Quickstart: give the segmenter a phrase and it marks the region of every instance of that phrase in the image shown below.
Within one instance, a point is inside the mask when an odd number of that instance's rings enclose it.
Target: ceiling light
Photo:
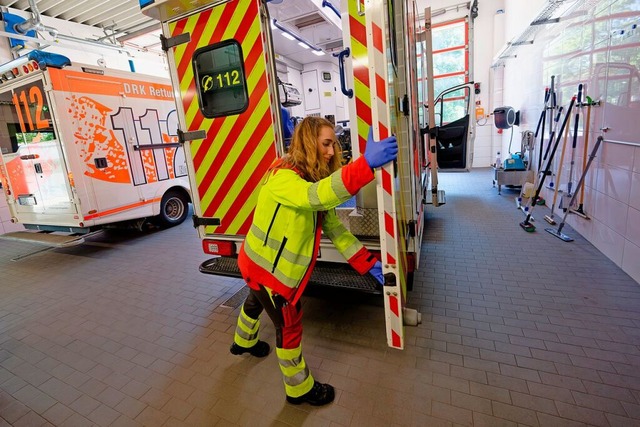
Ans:
[[[306,44],[307,43],[300,42],[297,44],[305,49],[309,49],[311,47]]]
[[[316,55],[322,55],[324,54],[321,49],[317,47],[292,30],[279,23],[276,19],[272,19],[272,25],[281,30],[283,36],[291,40],[297,40],[302,47],[303,43],[308,48],[312,49]],[[315,53],[317,52],[321,52],[321,54]]]

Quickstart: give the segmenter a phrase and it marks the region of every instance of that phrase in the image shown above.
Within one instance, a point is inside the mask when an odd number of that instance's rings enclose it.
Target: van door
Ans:
[[[8,130],[11,150],[2,153],[14,200],[16,213],[22,213],[52,215],[72,213],[76,212],[68,180],[68,171],[59,139],[53,123],[49,100],[41,79],[19,84],[0,94],[0,102],[5,112],[0,118],[0,125]]]
[[[169,52],[170,66],[174,81],[179,82],[183,112],[180,125],[185,140],[194,202],[195,220],[200,236],[221,235],[240,242],[249,229],[258,193],[257,188],[268,168],[283,149],[280,126],[274,126],[279,120],[278,93],[268,11],[263,2],[252,0],[240,0],[221,4],[163,24],[164,46]]]

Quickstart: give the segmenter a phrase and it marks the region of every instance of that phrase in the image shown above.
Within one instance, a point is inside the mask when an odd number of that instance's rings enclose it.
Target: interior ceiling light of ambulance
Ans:
[[[276,19],[272,19],[272,27],[280,30],[282,36],[292,41],[297,41],[299,46],[303,47],[305,49],[311,49],[315,54],[320,56],[325,54],[319,47],[314,45],[299,34],[294,31],[286,26],[280,23]]]

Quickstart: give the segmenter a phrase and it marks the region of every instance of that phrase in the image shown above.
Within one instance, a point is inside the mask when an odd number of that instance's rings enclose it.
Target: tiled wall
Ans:
[[[519,47],[516,58],[506,60],[504,67],[504,103],[521,110],[523,120],[519,130],[535,130],[542,109],[545,86],[549,86],[550,76],[555,75],[558,85],[558,104],[566,108],[582,82],[587,93],[594,101],[601,100],[601,106],[592,106],[587,152],[591,152],[597,136],[605,138],[585,179],[584,210],[591,219],[569,214],[567,222],[634,279],[640,283],[640,71],[640,32],[632,26],[640,23],[640,13],[637,2],[632,0],[579,1],[578,8],[569,12],[574,18],[563,19],[557,24],[548,24],[536,35],[534,45]],[[568,181],[572,180],[574,188],[582,172],[587,107],[580,110],[574,109],[570,117],[570,130],[560,177],[552,177],[564,192]],[[573,122],[576,112],[581,113],[573,162],[573,174],[570,179],[573,133]],[[561,141],[551,171],[558,171],[562,146]],[[543,195],[550,205],[554,193],[547,188]],[[555,215],[561,219],[564,214],[560,209]],[[557,240],[549,243],[570,245]]]
[[[10,220],[11,218],[9,210],[4,194],[0,188],[0,234],[16,231],[24,230],[24,227],[20,224],[12,224]]]

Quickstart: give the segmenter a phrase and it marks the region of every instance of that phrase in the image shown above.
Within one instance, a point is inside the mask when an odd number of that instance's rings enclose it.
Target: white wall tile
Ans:
[[[590,219],[586,219],[574,214],[570,214],[567,218],[567,223],[576,231],[587,240],[592,241],[594,233],[594,221]],[[562,221],[562,216],[560,216],[560,221]],[[585,209],[586,213],[589,214],[589,212]]]
[[[606,224],[617,233],[624,236],[626,231],[626,227],[628,212],[628,205],[601,193],[596,198],[596,204],[594,212],[594,216],[600,221]]]
[[[628,241],[625,244],[622,265],[622,269],[628,274],[635,280],[640,284],[640,246],[635,245]]]
[[[600,191],[617,200],[628,205],[631,186],[632,172],[631,170],[608,165],[605,164],[598,172],[598,181],[596,185],[599,190]]]
[[[631,184],[629,201],[629,205],[634,208],[640,209],[640,172],[633,172],[631,178]]]
[[[611,224],[604,223],[597,220],[591,220],[594,222],[593,227],[593,238],[592,242],[596,248],[597,248],[620,267],[622,264],[622,257],[624,249],[625,241],[624,237],[608,226]]]
[[[0,188],[0,234],[5,233],[12,231],[19,231],[24,230],[23,224],[12,224],[10,221],[11,217],[9,208],[6,201],[3,190]]]
[[[580,38],[584,53],[597,49],[601,52],[591,57],[586,53],[583,59],[575,52],[578,29],[584,24],[590,24],[594,10],[586,10],[584,15],[575,15],[569,27],[545,27],[533,44],[518,49],[516,58],[509,59],[492,75],[496,83],[494,90],[495,100],[500,99],[503,105],[510,105],[524,114],[520,130],[535,130],[542,106],[545,86],[549,86],[551,76],[555,74],[558,93],[558,103],[566,108],[579,83],[587,83],[590,97],[597,99],[597,88],[591,80],[594,70],[593,63],[586,58],[606,59],[609,40],[607,29],[617,17],[609,16],[610,6],[617,0],[603,0],[591,8],[603,11],[597,15],[603,29],[598,44],[594,49],[590,27],[585,26]],[[569,215],[567,222],[620,266],[625,246],[630,248],[626,254],[623,269],[632,269],[638,281],[637,265],[640,261],[637,239],[640,205],[640,146],[602,142],[585,181],[584,210],[593,220],[585,220],[575,215]],[[613,139],[613,134],[603,134],[601,130],[605,121],[603,107],[593,107],[591,111],[591,122],[588,149],[590,153],[598,136],[609,136]],[[575,157],[573,182],[576,187],[583,168],[584,150],[580,131]],[[561,189],[567,185],[571,152],[569,148],[565,154],[562,177],[558,177]],[[505,28],[507,42],[519,20],[506,15]],[[506,155],[508,139],[496,135],[494,149],[500,146]],[[543,193],[550,207],[553,192],[545,189]],[[640,119],[624,124],[625,128],[634,129]],[[557,170],[560,154],[558,149],[553,170]],[[580,118],[583,123],[586,118],[586,110],[582,110]],[[633,50],[632,41],[622,41],[630,45],[628,49]],[[585,6],[587,2],[578,2],[578,7]],[[629,140],[638,141],[637,133]],[[570,148],[572,138],[570,134],[568,144]],[[539,8],[533,8],[532,12],[538,13]],[[520,25],[519,32],[525,28]],[[538,137],[536,148],[540,145]]]
[[[3,233],[7,233],[17,231],[23,231],[25,227],[21,224],[14,224],[9,221],[5,221],[1,223],[0,224]]]
[[[600,150],[601,157],[603,162],[609,165],[612,165],[623,169],[632,170],[634,166],[634,154],[637,147],[635,147],[628,145],[604,142]]]
[[[640,210],[630,207],[628,210],[628,214],[627,227],[625,237],[632,243],[640,247]],[[637,260],[640,265],[640,258]]]

